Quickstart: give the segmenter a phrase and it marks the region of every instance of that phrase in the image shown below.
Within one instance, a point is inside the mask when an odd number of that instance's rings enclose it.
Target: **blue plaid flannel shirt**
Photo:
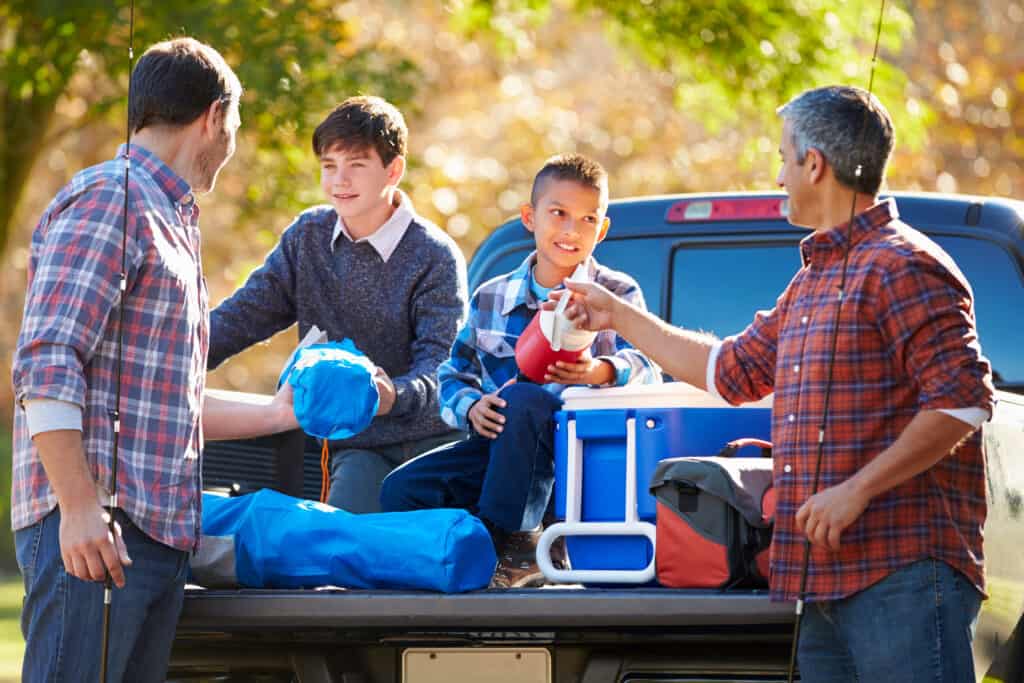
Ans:
[[[485,394],[492,393],[519,373],[513,352],[517,341],[541,305],[531,290],[531,270],[537,259],[535,251],[514,271],[487,281],[478,288],[471,300],[468,320],[456,337],[449,359],[439,367],[441,418],[453,428],[469,429],[467,414],[472,405]],[[661,383],[661,373],[659,367],[610,329],[599,333],[590,349],[593,356],[610,362],[616,370],[615,386],[633,383]],[[592,256],[588,261],[589,278],[638,307],[646,309],[642,292],[635,280],[626,274],[601,266]],[[566,385],[551,382],[543,387],[558,396]]]

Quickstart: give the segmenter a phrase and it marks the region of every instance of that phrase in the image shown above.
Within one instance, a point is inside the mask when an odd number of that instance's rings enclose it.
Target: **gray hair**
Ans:
[[[798,164],[803,164],[809,149],[817,149],[830,165],[837,180],[844,185],[861,193],[873,196],[879,192],[894,143],[894,130],[891,118],[885,108],[877,98],[862,89],[850,86],[828,86],[803,92],[778,109],[777,113],[789,123]],[[857,167],[861,166],[861,174],[857,174]]]

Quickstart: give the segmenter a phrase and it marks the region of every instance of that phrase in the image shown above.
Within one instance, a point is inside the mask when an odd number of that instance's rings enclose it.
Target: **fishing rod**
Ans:
[[[109,412],[113,428],[113,436],[110,495],[106,508],[108,531],[117,551],[117,532],[113,515],[118,506],[117,493],[120,427],[120,407],[121,403],[125,305],[124,299],[127,291],[127,243],[129,200],[130,147],[132,130],[130,113],[132,86],[132,73],[134,65],[134,0],[130,0],[128,60],[128,103],[129,113],[127,117],[124,176],[124,201],[122,217],[122,246],[119,285],[120,296],[117,323],[117,357],[115,371],[115,405]],[[106,683],[109,647],[110,625],[113,585],[111,574],[108,569],[105,573],[104,588],[103,623],[99,683]]]
[[[822,416],[819,428],[811,496],[815,495],[819,489],[826,429],[830,408],[835,360],[839,330],[840,316],[845,297],[849,257],[851,249],[852,229],[855,217],[858,192],[856,186],[851,201],[850,217],[846,227],[846,237],[831,342]],[[795,607],[795,620],[787,678],[788,683],[793,683],[800,635],[807,591],[807,586],[811,549],[811,541],[805,533],[798,596]],[[876,29],[876,34],[870,69],[866,103],[858,136],[857,151],[863,150],[869,110],[871,103],[874,79],[886,2],[881,0]],[[859,179],[863,172],[863,164],[857,163],[855,177]]]

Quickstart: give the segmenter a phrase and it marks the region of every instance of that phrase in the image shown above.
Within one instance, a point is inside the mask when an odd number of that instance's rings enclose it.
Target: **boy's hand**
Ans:
[[[544,381],[570,385],[586,384],[597,385],[603,385],[612,382],[615,378],[615,371],[612,365],[604,360],[594,359],[588,349],[580,357],[577,362],[558,361],[554,364],[547,367]]]
[[[572,299],[565,310],[565,316],[579,328],[592,331],[597,331],[614,328],[614,322],[619,305],[623,303],[621,299],[599,284],[584,282],[576,282],[566,279],[564,283],[567,289],[549,292],[550,300],[542,305],[544,309],[553,310],[557,301],[563,296],[571,295]]]
[[[396,390],[393,383],[385,371],[381,368],[377,366],[374,378],[374,382],[377,388],[379,396],[379,406],[376,415],[387,415],[393,409],[396,399]]]
[[[493,439],[497,438],[503,429],[505,418],[498,410],[507,406],[507,402],[499,396],[500,391],[517,380],[511,379],[493,393],[484,395],[471,406],[466,417],[475,431],[486,438]]]

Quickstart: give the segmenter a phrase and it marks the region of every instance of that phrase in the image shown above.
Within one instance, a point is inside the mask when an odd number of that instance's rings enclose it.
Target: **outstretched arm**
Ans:
[[[216,390],[208,390],[204,396],[202,419],[205,439],[218,440],[248,438],[281,432],[299,428],[293,406],[293,391],[289,383],[285,382],[273,398],[257,395],[220,392]]]
[[[573,299],[566,309],[566,316],[582,328],[590,330],[613,329],[634,347],[650,358],[673,377],[705,390],[708,358],[715,340],[711,336],[678,328],[663,321],[651,313],[620,298],[598,284],[566,281],[567,291],[572,293]],[[550,294],[555,302],[566,292],[556,291]]]

